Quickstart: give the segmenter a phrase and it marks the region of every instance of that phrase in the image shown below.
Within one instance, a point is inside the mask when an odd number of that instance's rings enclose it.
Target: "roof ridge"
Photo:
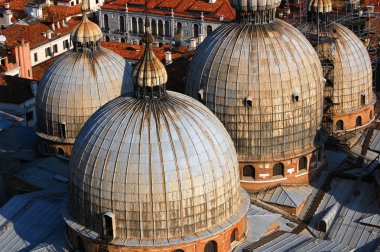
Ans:
[[[292,195],[290,191],[291,190],[289,190],[285,188],[281,185],[280,185],[283,190],[283,192],[284,190],[287,196],[291,201],[294,205],[296,208],[297,204],[298,203],[296,203],[291,195]]]

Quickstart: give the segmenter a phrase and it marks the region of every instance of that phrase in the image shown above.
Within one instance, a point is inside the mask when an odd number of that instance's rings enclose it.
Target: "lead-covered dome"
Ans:
[[[315,148],[314,140],[322,119],[323,103],[323,75],[320,61],[317,54],[306,38],[297,29],[279,19],[272,22],[254,25],[250,22],[235,24],[227,24],[222,26],[215,31],[201,44],[192,60],[186,79],[186,93],[203,101],[207,107],[213,111],[223,123],[232,137],[239,156],[239,161],[264,161],[283,160],[309,152]]]
[[[160,246],[188,242],[215,234],[239,221],[246,213],[249,202],[240,195],[237,157],[232,141],[221,123],[208,109],[194,99],[178,93],[169,92],[163,99],[120,97],[110,102],[97,111],[88,121],[77,137],[70,164],[69,205],[72,220],[86,233],[90,230],[99,235],[102,231],[102,214],[109,212],[115,217],[115,239],[111,243],[126,246]]]
[[[370,104],[374,104],[375,100],[373,96],[372,85],[372,68],[369,55],[361,40],[350,30],[341,24],[333,23],[329,29],[321,30],[320,37],[329,37],[333,38],[333,43],[321,43],[316,49],[321,58],[327,59],[331,61],[333,65],[333,71],[332,75],[334,80],[332,93],[324,92],[335,105],[331,108],[334,114],[348,114],[360,109]]]
[[[41,137],[46,139],[60,142],[73,143],[82,126],[93,113],[103,105],[109,101],[123,94],[133,94],[134,89],[131,78],[132,67],[121,57],[108,49],[100,48],[94,51],[83,47],[83,51],[68,51],[57,59],[46,71],[40,82],[36,99],[36,107],[38,119],[38,133]]]

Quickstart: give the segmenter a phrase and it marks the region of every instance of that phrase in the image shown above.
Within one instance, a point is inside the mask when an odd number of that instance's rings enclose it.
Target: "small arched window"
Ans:
[[[299,171],[302,170],[308,169],[307,168],[307,158],[304,156],[303,156],[299,159],[299,163],[298,167]]]
[[[198,24],[194,24],[193,29],[193,35],[194,37],[198,37],[199,35],[199,28]]]
[[[181,22],[177,22],[177,29],[181,29],[182,27],[182,23]]]
[[[126,42],[125,38],[121,38],[120,42],[121,40],[121,43],[126,43]]]
[[[125,32],[125,20],[123,16],[119,16],[119,28],[120,32]]]
[[[102,215],[103,221],[103,234],[104,238],[108,241],[110,241],[114,240],[116,236],[115,217],[113,213],[111,212],[107,212]]]
[[[164,36],[164,24],[162,20],[159,20],[158,23],[158,35],[162,37]]]
[[[152,34],[154,35],[158,35],[157,26],[157,21],[154,19],[152,19],[151,24]]]
[[[356,126],[362,126],[362,117],[360,116],[359,115],[356,119]]]
[[[139,31],[138,29],[139,34],[143,34],[144,32],[144,22],[142,18],[139,18],[138,21],[138,25]]]
[[[243,176],[246,177],[251,177],[255,179],[255,168],[251,165],[245,165],[243,168]]]
[[[56,150],[56,154],[63,156],[65,156],[65,152],[63,148],[61,147],[57,147]]]
[[[238,230],[236,229],[234,229],[231,234],[230,241],[231,243],[238,240]]]
[[[273,168],[273,176],[284,176],[284,165],[281,163],[276,163]]]
[[[180,249],[175,249],[177,250],[173,250],[173,252],[184,252],[184,250]]]
[[[208,25],[207,28],[207,36],[211,34],[213,30],[212,26],[210,25]]]
[[[132,33],[137,34],[138,30],[137,32],[137,20],[134,16],[132,19]]]
[[[339,130],[343,130],[344,128],[344,124],[342,120],[338,120],[336,123],[336,129]]]
[[[165,37],[170,37],[170,26],[169,21],[165,21]]]
[[[212,240],[213,241],[210,241],[205,245],[204,252],[215,252],[219,251],[217,249],[217,244],[216,242]]]
[[[104,28],[107,30],[109,30],[109,19],[107,14],[104,14],[103,18],[104,24]]]

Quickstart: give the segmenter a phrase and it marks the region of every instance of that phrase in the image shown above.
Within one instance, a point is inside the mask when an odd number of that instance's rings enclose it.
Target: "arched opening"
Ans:
[[[234,229],[231,234],[230,241],[231,243],[238,240],[238,230],[236,229]]]
[[[119,28],[120,32],[125,32],[125,20],[123,16],[119,16]]]
[[[159,20],[158,23],[158,35],[162,37],[164,36],[164,25],[162,20]]]
[[[360,116],[359,115],[356,119],[356,126],[362,126],[362,117]]]
[[[299,160],[298,170],[300,171],[301,170],[306,170],[307,168],[307,158],[304,156],[302,156]]]
[[[343,130],[344,128],[344,124],[342,120],[338,120],[336,123],[336,129],[339,130]]]
[[[170,26],[169,21],[165,21],[165,37],[170,37]]]
[[[103,214],[103,234],[104,238],[108,241],[110,241],[114,240],[115,236],[115,231],[114,214],[111,212],[107,212]]]
[[[144,23],[142,18],[139,18],[138,21],[138,29],[139,27],[138,32],[139,34],[143,34],[144,32]]]
[[[193,29],[193,37],[198,37],[199,35],[199,28],[198,24],[194,24]]]
[[[207,28],[207,36],[211,34],[213,30],[211,25],[208,25]]]
[[[137,20],[134,16],[132,19],[132,33],[137,34]]]
[[[180,249],[175,249],[177,250],[173,250],[173,252],[184,252],[184,250]]]
[[[213,241],[209,241],[206,245],[204,249],[204,252],[217,252],[217,244],[216,242],[212,240]]]
[[[126,42],[125,38],[121,38],[120,42],[121,40],[121,43],[126,43]]]
[[[63,148],[61,147],[57,147],[56,150],[56,154],[63,156],[65,156],[65,152]]]
[[[181,22],[177,22],[177,29],[181,29],[182,27],[182,23]]]
[[[109,36],[105,36],[105,41],[108,42],[110,41],[110,37]]]
[[[153,35],[157,35],[157,21],[154,19],[153,18],[151,23],[152,29],[152,33]]]
[[[276,163],[273,168],[273,176],[284,176],[284,165],[281,163]]]
[[[103,18],[104,28],[105,30],[109,30],[109,19],[107,14],[104,14]]]
[[[253,177],[251,178],[255,179],[255,168],[251,165],[245,165],[243,168],[243,176],[246,177]]]

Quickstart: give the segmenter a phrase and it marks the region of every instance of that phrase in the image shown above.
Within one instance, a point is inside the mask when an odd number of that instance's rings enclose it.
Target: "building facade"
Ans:
[[[158,42],[166,42],[175,41],[178,33],[177,39],[186,40],[193,38],[197,38],[200,42],[209,34],[224,22],[233,20],[235,17],[235,12],[231,7],[228,0],[216,0],[207,2],[198,0],[190,2],[183,0],[174,2],[167,0],[159,2],[148,0],[149,18],[152,28],[152,34],[157,38]],[[104,41],[130,42],[134,39],[141,37],[145,31],[144,1],[138,2],[118,0],[106,4],[102,6],[99,12],[99,24],[103,31]]]

